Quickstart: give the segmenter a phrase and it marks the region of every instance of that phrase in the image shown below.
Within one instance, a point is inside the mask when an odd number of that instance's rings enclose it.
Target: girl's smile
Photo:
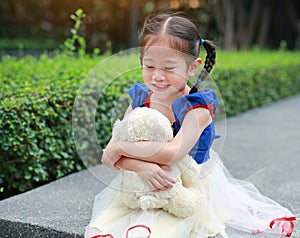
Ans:
[[[162,84],[158,84],[152,83],[152,84],[156,89],[158,91],[162,91],[163,92],[167,90],[170,85]]]

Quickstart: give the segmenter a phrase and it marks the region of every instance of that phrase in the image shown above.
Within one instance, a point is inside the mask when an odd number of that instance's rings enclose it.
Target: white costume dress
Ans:
[[[126,238],[140,237],[163,238],[203,238],[216,236],[226,238],[237,238],[230,236],[230,228],[252,234],[262,233],[264,237],[279,237],[285,235],[291,235],[293,228],[295,217],[290,211],[274,201],[262,195],[251,183],[233,178],[224,166],[219,157],[210,147],[215,136],[213,123],[204,131],[190,154],[197,161],[199,168],[199,188],[204,196],[200,203],[201,207],[195,215],[185,218],[179,218],[162,210],[131,210],[122,204],[119,197],[122,175],[117,176],[108,187],[96,196],[93,209],[92,219],[86,230],[86,237],[103,237]],[[212,118],[218,100],[212,89],[204,92],[186,96],[174,102],[173,109],[177,125],[174,125],[174,135],[178,132],[186,111],[199,107],[207,108],[211,112]],[[128,91],[133,100],[132,107],[149,106],[149,99],[152,92],[142,84],[136,84]],[[88,235],[92,228],[101,231],[101,235]]]

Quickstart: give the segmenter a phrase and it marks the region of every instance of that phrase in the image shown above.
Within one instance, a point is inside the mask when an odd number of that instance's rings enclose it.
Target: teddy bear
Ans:
[[[201,190],[197,188],[198,166],[194,159],[191,156],[187,155],[176,164],[171,165],[171,171],[165,171],[171,177],[177,181],[171,189],[159,191],[151,191],[150,187],[142,180],[136,172],[125,170],[121,170],[122,176],[120,199],[123,205],[131,209],[140,209],[144,210],[161,209],[177,217],[185,218],[194,215],[201,205]],[[161,113],[157,110],[145,107],[136,108],[122,120],[118,120],[113,124],[112,137],[115,141],[155,141],[166,142],[172,140],[173,136],[173,131],[169,120]]]

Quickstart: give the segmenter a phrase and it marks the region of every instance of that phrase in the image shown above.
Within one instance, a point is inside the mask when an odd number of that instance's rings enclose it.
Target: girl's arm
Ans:
[[[140,160],[133,159],[125,157],[123,157],[114,165],[117,167],[125,170],[129,170],[137,172],[138,174],[144,182],[150,186],[150,188],[156,191],[164,190],[172,188],[176,181],[172,178],[167,175],[166,172],[172,170],[167,166],[162,166],[162,167],[156,164],[149,162],[147,162]]]
[[[212,119],[208,110],[203,108],[197,108],[188,112],[185,117],[179,131],[172,141],[164,143],[151,141],[133,142],[129,142],[123,141],[119,142],[111,141],[108,145],[103,154],[102,159],[103,164],[104,164],[111,168],[115,168],[115,163],[123,156],[135,159],[164,165],[177,163],[181,159],[189,152],[198,140],[203,131],[212,121]]]

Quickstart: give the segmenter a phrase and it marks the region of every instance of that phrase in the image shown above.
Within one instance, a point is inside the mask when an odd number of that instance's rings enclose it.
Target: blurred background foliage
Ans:
[[[284,40],[289,50],[300,49],[300,2],[296,0],[176,0],[115,0],[111,1],[103,0],[16,0],[0,0],[0,49],[54,49],[67,37],[71,34],[69,30],[73,23],[69,16],[79,8],[82,8],[86,15],[79,33],[87,40],[87,50],[91,51],[96,47],[105,52],[108,41],[112,43],[113,52],[128,48],[138,46],[138,31],[146,15],[155,8],[170,8],[178,10],[185,10],[195,20],[201,34],[206,38],[214,40],[218,46],[224,49],[246,49],[256,46],[262,48],[277,49]]]

